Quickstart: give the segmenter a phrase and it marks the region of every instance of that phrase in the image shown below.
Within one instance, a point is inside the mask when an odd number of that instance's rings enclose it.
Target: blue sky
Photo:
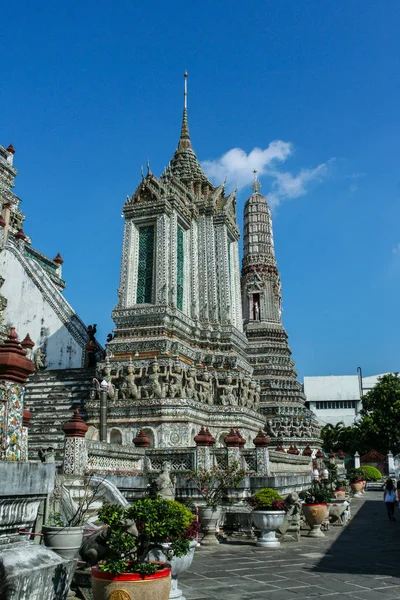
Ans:
[[[99,1],[38,3],[23,1],[2,5],[1,35],[0,144],[16,147],[15,165],[19,171],[15,191],[22,199],[26,219],[24,228],[36,248],[52,257],[60,252],[65,260],[66,297],[87,323],[97,322],[101,342],[112,328],[110,313],[117,299],[123,221],[120,217],[122,205],[140,181],[140,169],[148,157],[154,174],[159,174],[172,156],[178,141],[182,109],[182,73],[189,71],[189,122],[192,141],[198,157],[213,176],[228,174],[228,186],[239,182],[238,215],[240,224],[254,162],[259,170],[262,190],[273,203],[275,247],[283,285],[283,318],[300,375],[352,374],[360,364],[365,375],[399,369],[400,215],[400,98],[399,1],[268,0],[249,2],[165,2]]]

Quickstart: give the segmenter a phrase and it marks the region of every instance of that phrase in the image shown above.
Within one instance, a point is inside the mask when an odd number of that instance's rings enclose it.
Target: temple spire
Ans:
[[[192,148],[191,143],[188,125],[187,104],[187,80],[188,74],[185,70],[184,77],[184,105],[182,125],[180,138],[178,146],[178,150],[183,150],[188,148]]]
[[[257,171],[255,168],[253,171],[253,181],[252,188],[256,194],[260,189],[261,187],[261,185],[257,177]]]

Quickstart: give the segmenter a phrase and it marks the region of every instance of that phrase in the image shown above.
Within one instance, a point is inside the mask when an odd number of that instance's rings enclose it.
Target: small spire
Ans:
[[[255,168],[253,171],[254,179],[253,181],[252,188],[256,194],[260,189],[261,187],[261,185],[257,177],[257,171]]]
[[[191,143],[188,125],[187,102],[187,82],[188,74],[185,70],[184,77],[184,106],[182,123],[181,132],[180,138],[178,146],[178,150],[184,150],[182,149],[192,148]]]

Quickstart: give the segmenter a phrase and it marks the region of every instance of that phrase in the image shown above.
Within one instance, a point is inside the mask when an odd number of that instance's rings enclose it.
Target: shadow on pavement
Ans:
[[[400,510],[396,509],[397,522],[390,522],[387,517],[386,508],[383,501],[383,493],[373,493],[373,497],[366,499],[355,515],[326,553],[324,557],[310,570],[314,572],[336,572],[391,576],[397,576],[400,572]]]

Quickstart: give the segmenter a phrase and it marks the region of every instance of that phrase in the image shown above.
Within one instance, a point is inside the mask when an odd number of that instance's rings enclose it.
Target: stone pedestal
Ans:
[[[76,564],[74,560],[64,559],[47,548],[35,544],[29,540],[29,532],[33,531],[39,505],[54,489],[55,465],[31,464],[24,462],[5,462],[0,462],[0,505],[1,509],[0,520],[0,558],[3,562],[11,591],[6,600],[65,600]]]

